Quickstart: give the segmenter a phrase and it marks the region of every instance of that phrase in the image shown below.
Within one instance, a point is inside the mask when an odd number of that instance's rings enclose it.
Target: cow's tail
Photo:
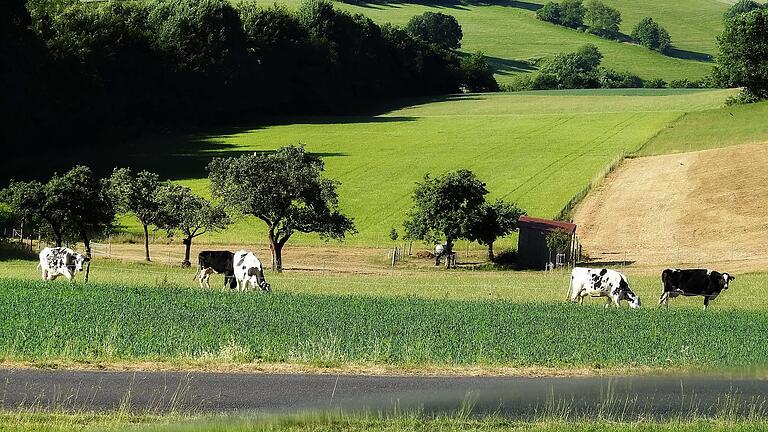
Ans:
[[[570,280],[566,295],[566,301],[568,301],[571,299],[571,295],[573,288],[573,282],[574,280],[573,273],[570,278]]]
[[[192,280],[194,281],[197,277],[200,272],[201,272],[202,268],[202,260],[203,259],[199,258],[198,267],[196,272]]]

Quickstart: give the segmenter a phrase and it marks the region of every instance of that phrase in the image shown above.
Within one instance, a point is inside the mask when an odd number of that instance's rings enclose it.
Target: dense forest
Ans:
[[[380,101],[402,97],[454,93],[463,89],[484,90],[495,85],[490,68],[475,56],[463,61],[457,53],[409,34],[404,29],[389,25],[380,26],[364,16],[336,10],[326,0],[306,0],[294,11],[279,6],[261,7],[250,1],[233,4],[225,0],[182,0],[81,2],[74,0],[6,0],[0,3],[0,48],[3,89],[2,116],[7,127],[2,128],[2,138],[9,153],[28,152],[32,144],[38,149],[84,146],[101,134],[132,136],[163,125],[216,124],[244,115],[271,115],[343,113],[367,108]]]

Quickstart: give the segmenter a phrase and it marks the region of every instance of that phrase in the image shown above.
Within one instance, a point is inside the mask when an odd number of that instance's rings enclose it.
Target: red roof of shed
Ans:
[[[518,223],[519,226],[543,231],[553,231],[558,229],[565,230],[568,234],[573,235],[575,232],[577,226],[574,224],[569,222],[544,219],[526,216],[520,216]]]

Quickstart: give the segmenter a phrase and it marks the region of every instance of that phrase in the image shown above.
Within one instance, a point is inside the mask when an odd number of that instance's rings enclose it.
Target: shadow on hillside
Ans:
[[[375,0],[343,0],[344,3],[361,7],[373,9],[396,8],[405,5],[419,5],[440,8],[448,8],[464,10],[468,10],[466,6],[503,6],[528,10],[535,11],[542,7],[540,4],[527,1],[503,0],[405,0],[401,1]]]
[[[506,59],[498,57],[489,56],[485,56],[486,60],[491,66],[496,74],[503,75],[507,75],[519,73],[529,73],[538,69],[535,66],[525,62],[512,59]]]
[[[673,48],[666,51],[665,54],[670,57],[687,60],[691,60],[703,62],[713,62],[713,56],[709,54],[699,52],[677,49],[678,48]]]
[[[403,106],[402,102],[397,106],[386,106],[376,114],[349,116],[289,116],[273,118],[257,118],[241,121],[236,125],[208,128],[204,130],[171,130],[120,143],[119,138],[97,141],[88,149],[62,153],[55,158],[40,158],[34,154],[18,157],[6,162],[0,176],[0,188],[10,179],[27,180],[36,179],[45,181],[55,172],[63,173],[76,165],[88,165],[100,176],[109,176],[115,167],[131,167],[134,171],[147,170],[159,173],[161,177],[174,180],[207,177],[206,167],[212,159],[218,157],[232,157],[253,154],[253,150],[245,150],[240,147],[242,140],[237,139],[238,135],[274,126],[297,124],[309,125],[352,124],[368,124],[415,121],[415,118],[399,116],[385,117],[377,115]],[[314,153],[322,158],[345,157],[347,153],[337,152]],[[274,146],[304,143],[311,144],[312,136],[306,136],[295,142],[274,143]],[[424,103],[426,99],[418,99],[410,103]],[[432,97],[425,102],[433,101]]]

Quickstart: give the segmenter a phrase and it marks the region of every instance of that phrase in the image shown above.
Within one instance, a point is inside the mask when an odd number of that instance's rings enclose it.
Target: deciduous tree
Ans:
[[[337,182],[323,177],[324,163],[318,156],[306,152],[303,146],[287,146],[270,153],[247,155],[235,158],[216,158],[209,165],[212,193],[218,199],[240,214],[255,216],[266,224],[272,257],[272,268],[279,272],[283,270],[282,248],[296,232],[317,233],[323,238],[343,239],[346,234],[356,232],[352,220],[340,212],[338,207]]]
[[[646,17],[641,19],[632,31],[631,37],[639,43],[647,48],[661,52],[667,51],[671,46],[671,39],[669,33],[651,18],[650,17]]]
[[[726,21],[725,27],[718,39],[718,43],[720,50],[716,60],[717,64],[715,69],[714,75],[721,85],[727,86],[744,87],[746,91],[755,97],[761,99],[768,98],[768,9],[760,9],[749,13],[738,15]]]
[[[479,243],[488,247],[488,259],[492,261],[495,259],[493,245],[498,238],[507,236],[518,229],[518,219],[527,213],[514,203],[508,203],[501,200],[497,200],[492,203],[484,203],[473,216],[473,220],[468,233],[468,239]]]
[[[161,183],[159,175],[145,170],[139,172],[134,176],[129,168],[116,168],[110,178],[110,188],[118,206],[119,211],[128,212],[134,215],[142,225],[144,233],[145,245],[145,260],[150,262],[149,235],[148,226],[157,224],[161,215],[158,193]]]
[[[428,42],[436,44],[446,49],[456,49],[461,47],[461,41],[463,34],[461,26],[455,17],[438,12],[426,12],[422,14],[412,17],[405,27],[407,32],[413,36]]]

